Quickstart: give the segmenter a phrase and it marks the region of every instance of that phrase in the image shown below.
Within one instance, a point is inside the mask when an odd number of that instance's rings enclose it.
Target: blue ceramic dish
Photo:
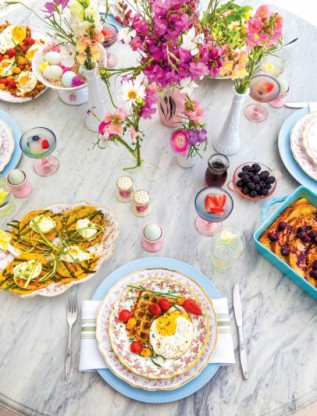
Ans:
[[[259,253],[262,255],[281,271],[284,274],[297,285],[306,292],[317,301],[317,288],[313,287],[310,283],[295,272],[287,263],[283,261],[259,241],[260,237],[266,229],[270,227],[271,225],[285,209],[299,198],[305,198],[313,205],[317,207],[317,194],[314,193],[308,188],[301,186],[288,196],[281,198],[273,198],[266,203],[261,212],[262,219],[263,223],[260,227],[254,234],[254,239],[255,245]],[[282,202],[282,205],[267,219],[267,214],[270,207],[278,202]]]

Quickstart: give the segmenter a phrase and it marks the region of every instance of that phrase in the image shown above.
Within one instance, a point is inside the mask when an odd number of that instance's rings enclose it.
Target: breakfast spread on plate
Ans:
[[[286,208],[266,231],[262,235],[259,240],[264,245],[280,258],[286,262],[293,270],[315,287],[317,287],[317,207],[313,206],[306,198],[300,198]]]
[[[8,22],[0,25],[0,91],[4,91],[13,96],[24,98],[33,98],[40,94],[46,88],[37,78],[32,71],[32,59],[39,48],[43,46],[44,41],[34,34],[29,26],[18,25],[13,25]]]
[[[152,379],[168,379],[184,373],[194,366],[201,357],[205,350],[210,337],[209,322],[210,318],[202,301],[185,284],[164,277],[144,280],[127,286],[113,307],[109,320],[109,337],[114,351],[123,365],[136,374]]]
[[[1,237],[1,249],[8,249],[8,240],[16,254],[0,273],[0,289],[19,294],[27,294],[47,286],[51,283],[63,284],[82,279],[95,272],[103,253],[97,250],[105,237],[107,226],[107,221],[103,211],[91,205],[79,205],[66,210],[57,212],[50,209],[31,211],[19,221],[13,220],[9,225],[12,229],[4,233],[7,238],[4,244]]]
[[[0,171],[1,173],[8,164],[9,163],[15,147],[15,143],[14,138],[12,131],[10,127],[5,121],[0,118]]]

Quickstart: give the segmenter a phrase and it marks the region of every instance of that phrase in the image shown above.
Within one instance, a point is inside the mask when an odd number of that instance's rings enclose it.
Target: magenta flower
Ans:
[[[46,13],[47,13],[48,16],[46,17],[50,17],[56,10],[55,3],[53,2],[48,2],[44,4],[44,8],[46,8],[42,11]]]
[[[77,87],[83,85],[84,85],[84,83],[83,79],[79,76],[76,75],[72,80],[72,87]]]
[[[187,153],[189,146],[189,139],[188,134],[186,130],[176,130],[176,131],[172,133],[170,139],[170,143],[172,148],[175,153],[183,154],[187,154]]]
[[[191,77],[193,79],[198,78],[202,76],[207,75],[209,72],[207,65],[201,62],[192,62],[189,64]]]

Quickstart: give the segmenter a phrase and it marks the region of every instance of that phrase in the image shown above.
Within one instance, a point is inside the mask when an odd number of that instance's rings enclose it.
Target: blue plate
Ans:
[[[194,393],[207,384],[217,371],[220,366],[217,364],[208,364],[198,377],[178,389],[170,391],[161,391],[153,392],[147,391],[133,387],[115,376],[110,370],[105,369],[101,370],[97,370],[99,374],[104,380],[108,384],[117,391],[125,396],[138,401],[149,403],[167,403],[182,399]],[[101,284],[93,295],[92,300],[102,300],[108,291],[118,280],[131,273],[142,268],[164,268],[181,272],[186,275],[196,280],[204,289],[211,298],[220,298],[219,293],[205,275],[191,266],[175,259],[155,257],[136,260],[120,267],[110,274]]]
[[[0,118],[4,120],[9,125],[12,130],[13,136],[14,136],[15,146],[12,156],[9,162],[1,173],[1,175],[5,176],[13,169],[17,166],[21,157],[22,151],[19,144],[21,136],[22,135],[20,130],[18,126],[14,120],[5,112],[1,110],[0,111]]]
[[[301,168],[296,161],[291,150],[290,141],[290,134],[292,129],[297,121],[301,118],[308,113],[308,108],[304,108],[295,112],[288,117],[283,124],[279,134],[278,143],[279,150],[280,156],[286,168],[293,177],[295,179],[301,184],[311,189],[315,192],[317,192],[317,182],[313,179],[308,176]]]

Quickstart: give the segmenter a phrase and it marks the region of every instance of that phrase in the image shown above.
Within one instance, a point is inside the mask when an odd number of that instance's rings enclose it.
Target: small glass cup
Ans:
[[[213,186],[222,187],[225,182],[227,178],[227,171],[229,167],[229,162],[228,158],[224,155],[220,154],[215,154],[210,156],[208,160],[208,166],[205,173],[205,182],[207,186]]]
[[[216,234],[211,237],[210,256],[211,263],[214,268],[221,271],[231,268],[234,262],[239,259],[244,249],[245,245],[245,241],[243,235],[239,230],[231,226],[227,226],[220,229]]]
[[[24,154],[30,158],[37,159],[33,164],[33,168],[36,174],[40,176],[50,176],[55,173],[59,166],[59,163],[56,157],[51,155],[54,150],[56,146],[56,137],[54,133],[50,129],[43,127],[36,127],[28,130],[23,134],[20,140],[20,146]]]
[[[8,215],[13,211],[14,207],[14,199],[12,195],[8,184],[6,180],[3,176],[0,175],[0,217],[2,217]]]

